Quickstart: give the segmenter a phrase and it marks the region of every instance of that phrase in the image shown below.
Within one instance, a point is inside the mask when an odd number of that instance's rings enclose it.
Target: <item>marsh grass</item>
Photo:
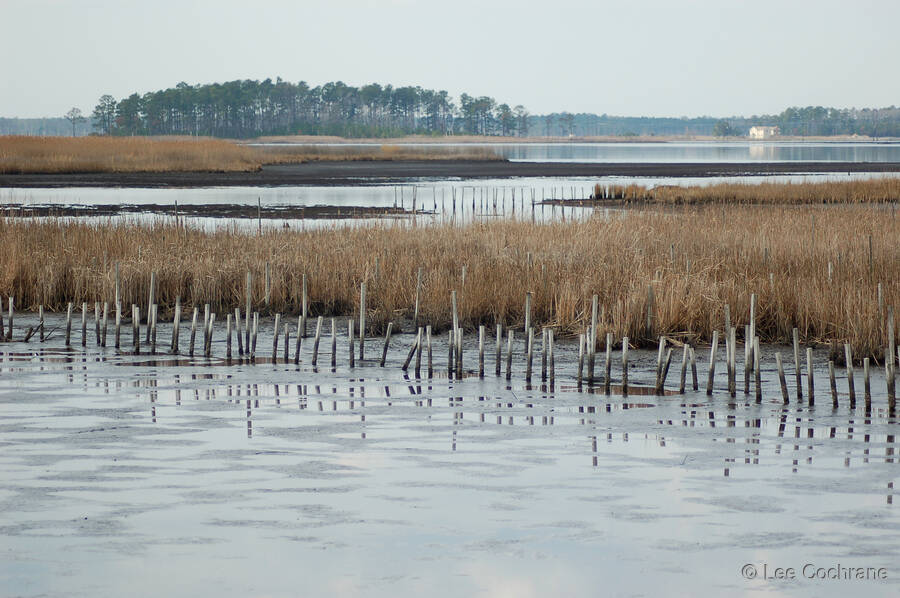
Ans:
[[[469,328],[498,321],[522,327],[525,292],[532,292],[534,325],[556,326],[564,333],[581,333],[589,323],[591,294],[598,293],[603,311],[601,335],[627,336],[639,344],[652,344],[660,334],[691,342],[708,339],[714,329],[723,330],[724,306],[728,304],[737,329],[747,322],[751,293],[758,294],[758,330],[764,342],[787,342],[795,325],[806,343],[851,342],[857,355],[879,357],[886,338],[883,324],[885,310],[900,298],[900,228],[894,207],[866,205],[839,206],[692,206],[634,209],[607,219],[596,217],[581,222],[542,224],[508,221],[452,226],[380,225],[307,231],[268,231],[258,235],[235,231],[206,232],[163,224],[89,223],[0,219],[0,295],[13,295],[21,309],[63,309],[68,301],[113,301],[115,262],[119,262],[124,305],[145,303],[151,270],[157,273],[158,299],[165,310],[180,296],[188,306],[209,302],[218,313],[243,305],[246,271],[253,272],[255,305],[262,309],[264,264],[270,263],[272,286],[269,310],[295,314],[299,312],[302,275],[307,273],[313,313],[350,316],[357,311],[360,282],[367,281],[368,319],[377,331],[388,321],[407,322],[413,310],[417,268],[423,268],[422,317],[439,329],[450,325],[450,291],[459,291],[461,321]],[[651,327],[647,329],[648,289],[653,288]]]
[[[346,146],[293,146],[287,145],[253,146],[209,138],[173,137],[152,138],[144,137],[58,137],[0,136],[0,174],[30,174],[168,172],[243,172],[259,170],[264,164],[281,164],[328,160],[433,160],[437,159],[500,160],[499,156],[487,149],[458,147],[415,147],[388,145],[368,147]]]
[[[593,196],[599,200],[611,199],[629,202],[669,205],[718,204],[842,204],[885,203],[900,202],[900,176],[861,180],[816,182],[778,182],[754,184],[722,183],[705,186],[677,186],[669,185],[650,188],[640,185],[617,185],[611,186],[595,185]]]

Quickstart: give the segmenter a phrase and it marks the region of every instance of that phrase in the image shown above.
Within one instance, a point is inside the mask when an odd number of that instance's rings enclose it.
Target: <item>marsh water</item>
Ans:
[[[659,163],[766,162],[900,162],[900,142],[845,141],[837,142],[739,141],[677,142],[639,142],[591,143],[574,142],[534,143],[403,144],[403,147],[416,148],[425,151],[439,146],[463,149],[470,148],[484,148],[512,161],[547,162]],[[364,148],[378,148],[382,144],[374,143],[346,144],[291,144],[287,145]]]
[[[140,354],[96,347],[91,327],[84,349],[77,328],[69,349],[59,334],[62,318],[48,314],[48,327],[57,330],[49,340],[0,344],[0,466],[3,472],[1,588],[10,596],[157,596],[436,595],[532,596],[547,595],[692,596],[711,592],[722,595],[896,596],[899,586],[897,419],[886,412],[883,379],[873,378],[873,409],[847,406],[846,380],[839,380],[840,407],[832,409],[824,366],[816,366],[817,404],[782,401],[770,347],[763,349],[763,400],[757,404],[750,395],[727,396],[721,362],[712,398],[702,390],[675,394],[677,376],[671,376],[665,397],[652,394],[656,351],[631,351],[629,397],[621,394],[621,367],[615,361],[611,394],[576,383],[574,345],[563,338],[555,360],[556,383],[525,384],[523,346],[515,345],[511,381],[495,376],[490,352],[485,379],[477,377],[477,348],[469,342],[464,349],[466,377],[448,377],[441,357],[436,357],[434,376],[401,369],[412,335],[396,335],[384,369],[376,364],[382,343],[370,338],[368,360],[349,366],[347,340],[338,337],[336,367],[330,368],[326,342],[317,369],[310,365],[310,343],[305,340],[299,364],[270,359],[272,321],[262,322],[257,363],[224,358],[224,332],[216,334],[211,358]],[[827,572],[850,569],[855,577],[830,579]],[[778,568],[794,570],[793,579],[777,579]],[[16,326],[34,326],[34,316],[24,315]],[[436,343],[435,356],[446,356],[446,344]]]

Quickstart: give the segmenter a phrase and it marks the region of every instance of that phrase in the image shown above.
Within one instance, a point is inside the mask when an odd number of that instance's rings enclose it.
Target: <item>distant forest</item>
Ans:
[[[0,118],[0,134],[51,135],[189,135],[231,138],[250,138],[268,135],[330,135],[346,137],[394,137],[412,134],[429,135],[544,136],[745,136],[754,125],[777,125],[783,135],[798,136],[862,135],[874,137],[900,137],[900,108],[842,109],[819,107],[791,107],[779,114],[744,117],[630,117],[565,112],[532,116],[524,106],[497,102],[493,97],[462,94],[455,100],[448,93],[410,86],[396,87],[374,83],[360,87],[349,86],[339,81],[313,87],[304,82],[294,83],[278,80],[237,80],[224,83],[192,85],[182,82],[172,88],[117,99],[103,94],[89,116],[74,108],[65,117],[33,119]]]

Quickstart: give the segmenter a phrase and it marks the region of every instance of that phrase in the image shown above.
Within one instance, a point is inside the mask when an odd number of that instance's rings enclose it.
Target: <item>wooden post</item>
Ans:
[[[581,334],[579,334],[578,357],[578,363],[577,376],[576,378],[579,389],[582,385],[586,346],[586,333]]]
[[[692,378],[692,388],[695,392],[699,390],[698,377],[695,352],[694,348],[690,346],[689,350],[690,356],[689,356],[691,368]]]
[[[830,385],[832,398],[833,408],[836,409],[838,408],[838,397],[835,374],[834,360],[828,361]]]
[[[151,349],[151,353],[156,354],[157,323],[158,305],[154,303],[151,310],[151,321],[149,325],[151,332],[150,339]]]
[[[337,339],[336,318],[332,317],[331,320],[331,367],[336,369],[337,361]]]
[[[845,351],[846,371],[848,382],[849,405],[850,409],[854,409],[856,404],[853,363],[851,347],[849,343],[845,343],[844,347]]]
[[[255,362],[255,355],[259,325],[259,312],[253,312],[253,318],[252,331],[250,345],[250,353],[251,361]]]
[[[44,342],[45,338],[44,313],[43,307],[42,303],[39,307],[39,338],[40,342]],[[0,329],[2,329],[2,324],[0,324]]]
[[[478,351],[479,357],[479,378],[484,378],[484,364],[485,326],[480,324],[479,329]]]
[[[457,307],[457,294],[456,290],[451,290],[452,324],[454,333],[459,327],[459,323]]]
[[[501,358],[502,336],[502,324],[498,323],[496,325],[495,359],[495,374],[498,378],[501,374]]]
[[[417,334],[413,343],[410,348],[407,355],[401,368],[404,372],[408,370],[409,365],[416,351],[418,345],[421,340],[418,333]],[[452,369],[452,360],[450,365],[448,369]],[[452,330],[451,335],[452,337]],[[452,339],[451,344],[452,346]]]
[[[140,310],[139,306],[132,304],[132,332],[133,350],[135,354],[138,354],[140,349],[140,334],[139,330],[140,326]]]
[[[95,327],[95,331],[96,345],[99,346],[101,345],[100,317],[100,302],[94,302]]]
[[[86,347],[87,335],[87,302],[82,302],[81,331],[81,343],[82,347]],[[10,338],[12,337],[12,333],[10,331]],[[10,317],[10,322],[12,322],[12,317]],[[149,340],[149,332],[148,333],[148,342]]]
[[[781,354],[779,351],[775,356],[779,379],[780,384],[783,397],[783,403],[788,405],[789,401],[789,395],[787,387]]]
[[[275,317],[273,333],[272,355],[273,363],[277,362],[278,351],[279,331],[280,333],[281,313],[276,313]]]
[[[753,348],[754,338],[752,335],[752,328],[749,324],[744,326],[744,383],[745,381],[744,394],[747,395],[750,391],[750,376],[752,368]],[[751,302],[751,314],[753,308]],[[753,294],[750,299],[756,296]]]
[[[658,349],[656,373],[656,381],[655,388],[657,392],[660,387],[660,380],[662,375],[663,363],[664,354],[666,349],[666,340],[664,336],[659,337]]]
[[[354,321],[351,317],[348,320],[348,329],[349,351],[349,368],[355,368],[354,339]]]
[[[664,395],[664,390],[665,380],[671,363],[672,353],[672,349],[668,349],[665,358],[664,364],[658,376],[655,390],[657,395],[660,396]]]
[[[307,277],[305,272],[302,276],[302,300],[301,323],[301,336],[305,338],[307,336],[307,332],[308,304]]]
[[[204,354],[208,359],[211,355],[212,342],[213,340],[214,324],[216,315],[213,311],[210,316],[207,326],[206,342],[205,343]]]
[[[679,394],[685,394],[686,379],[688,358],[689,348],[687,342],[683,346],[683,353],[682,358],[680,378],[679,387]]]
[[[295,344],[294,364],[299,364],[302,345],[302,340],[304,336],[303,331],[304,324],[303,320],[302,315],[298,317],[298,325],[297,336]]]
[[[381,358],[380,363],[379,362],[380,367],[385,367],[386,359],[387,355],[393,326],[392,322],[389,322],[386,330]]]
[[[526,358],[526,368],[525,377],[526,383],[530,384],[532,376],[533,350],[534,334],[533,328],[526,328],[527,335],[527,345],[526,349],[527,353]]]
[[[541,360],[541,378],[542,382],[547,380],[547,354],[548,334],[548,330],[545,326],[542,330]]]
[[[312,356],[311,361],[311,365],[315,368],[317,364],[317,359],[319,344],[321,336],[323,318],[322,316],[318,316],[316,324],[315,334],[314,338]]]
[[[605,395],[609,396],[611,393],[611,363],[612,345],[613,337],[612,333],[607,333],[606,338],[605,372],[604,387]]]
[[[360,361],[364,360],[364,350],[366,330],[366,283],[362,281],[360,288],[360,303],[359,326],[359,357]]]
[[[454,338],[456,345],[455,355],[456,357],[456,374],[458,379],[461,379],[464,373],[463,364],[463,338],[464,332],[462,328],[459,328]]]
[[[195,306],[193,310],[192,320],[189,341],[189,356],[193,357],[195,348],[195,343],[196,333],[199,311],[199,309]],[[248,334],[249,332],[249,326],[248,328]]]
[[[284,362],[289,364],[290,351],[289,336],[290,332],[289,325],[287,322],[284,325]]]
[[[511,380],[512,361],[513,341],[514,337],[514,333],[512,329],[509,329],[507,335],[507,346],[506,369],[506,379],[507,381]]]
[[[714,329],[710,352],[710,356],[708,374],[708,378],[706,394],[711,397],[713,393],[713,386],[715,371],[716,354],[718,342],[718,331]]]
[[[760,363],[759,362],[760,358],[759,341],[759,336],[754,337],[752,350],[753,356],[753,367],[755,379],[755,398],[757,403],[761,403],[762,397]]]
[[[798,328],[794,327],[792,332],[793,340],[793,346],[795,366],[796,389],[797,395],[797,400],[802,402],[802,382],[800,362],[799,337],[799,333]]]
[[[115,324],[114,339],[114,346],[116,350],[120,349],[121,327],[122,318],[122,314],[121,303],[117,300],[115,304],[116,308]],[[69,318],[71,313],[71,306],[69,309]],[[68,344],[68,331],[67,333],[67,346]],[[67,326],[68,329],[68,323]]]
[[[73,307],[73,303],[69,302],[67,307],[66,326],[65,343],[68,348],[71,344],[71,324]]]
[[[548,331],[548,344],[549,378],[550,388],[553,389],[555,382],[555,368],[554,345],[554,331],[551,327]]]
[[[627,398],[628,394],[628,337],[623,337],[622,346],[622,396]]]
[[[248,354],[250,353],[251,343],[251,320],[252,298],[252,273],[248,270],[246,274],[246,288],[245,319],[246,323],[245,340],[246,349]]]
[[[236,307],[234,311],[234,325],[236,334],[235,334],[237,343],[238,355],[242,358],[244,353],[243,346],[242,321],[240,308]]]
[[[426,339],[427,361],[428,377],[431,378],[433,377],[433,365],[432,342],[432,329],[431,325],[426,325]]]
[[[147,317],[146,343],[150,345],[150,337],[151,331],[150,323],[152,316],[152,307],[155,303],[156,281],[156,272],[151,271],[150,285],[148,302]]]
[[[421,367],[422,357],[422,340],[424,333],[423,327],[418,327],[417,332],[416,346],[415,361],[415,373],[417,378],[420,378]]]
[[[866,412],[871,411],[871,396],[870,373],[870,360],[867,356],[863,361],[864,377],[864,394],[865,408]]]
[[[731,347],[729,365],[730,379],[729,386],[730,395],[733,399],[736,395],[736,328],[732,326],[730,333],[730,343]]]
[[[893,364],[893,354],[887,347],[885,350],[885,368],[886,386],[889,408],[889,412],[893,412],[895,404],[895,390]]]
[[[455,360],[454,356],[455,350],[455,329],[449,331],[448,338],[448,367],[447,365],[448,376],[452,376],[455,366]]]
[[[180,296],[176,296],[175,310],[173,317],[173,322],[172,335],[170,345],[170,353],[174,355],[178,353],[179,349],[179,336],[181,313],[181,309]]]
[[[808,406],[814,406],[814,384],[812,360],[813,356],[812,349],[808,347],[806,351],[807,365],[808,389]]]

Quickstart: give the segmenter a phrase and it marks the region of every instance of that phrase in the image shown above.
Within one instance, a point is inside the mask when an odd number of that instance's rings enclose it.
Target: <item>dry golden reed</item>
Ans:
[[[263,164],[279,164],[329,160],[430,160],[439,159],[500,160],[499,156],[488,149],[448,147],[413,147],[395,145],[367,146],[291,146],[287,145],[253,146],[209,138],[173,137],[152,138],[144,137],[58,137],[0,136],[0,174],[122,173],[145,172],[242,172],[259,170]]]
[[[14,295],[20,307],[63,309],[67,301],[113,301],[115,263],[119,263],[124,305],[146,303],[151,270],[157,273],[159,303],[170,308],[178,295],[189,306],[210,302],[218,314],[243,305],[247,270],[253,273],[255,306],[262,307],[265,264],[272,272],[270,310],[296,314],[300,305],[302,274],[308,274],[313,314],[352,315],[357,310],[360,282],[367,282],[368,319],[378,327],[389,320],[408,323],[414,304],[417,268],[423,268],[422,317],[437,328],[449,326],[451,290],[459,291],[461,321],[469,328],[498,321],[521,327],[526,292],[532,292],[534,325],[553,325],[568,333],[582,332],[589,323],[591,296],[598,293],[603,312],[601,338],[608,332],[649,345],[661,334],[680,340],[708,339],[714,329],[722,330],[726,304],[736,327],[747,323],[751,293],[758,294],[758,329],[763,341],[787,342],[795,325],[805,342],[850,342],[858,355],[880,356],[887,339],[883,324],[886,311],[900,296],[900,226],[893,206],[692,206],[673,208],[638,208],[606,218],[594,217],[582,222],[543,224],[507,221],[454,226],[385,225],[305,231],[269,231],[258,235],[231,230],[211,233],[171,225],[91,224],[62,221],[34,222],[12,218],[0,220],[0,295]]]
[[[626,202],[651,203],[673,205],[696,204],[827,204],[890,203],[900,202],[900,176],[861,180],[814,182],[767,182],[756,184],[722,183],[705,186],[661,186],[650,188],[640,185],[623,185],[607,187],[595,184],[594,194],[596,198],[622,200]]]

